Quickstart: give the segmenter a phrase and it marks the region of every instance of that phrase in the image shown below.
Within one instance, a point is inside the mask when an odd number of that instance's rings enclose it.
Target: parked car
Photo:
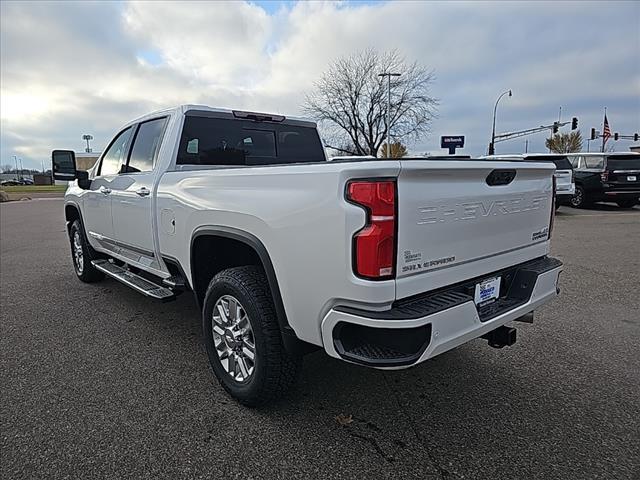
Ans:
[[[615,202],[622,208],[631,208],[639,203],[640,197],[640,153],[630,152],[600,153],[586,153],[567,154],[574,168],[576,187],[576,191],[570,202],[573,207],[580,208],[586,207],[596,202]]]
[[[575,188],[573,168],[566,154],[514,154],[512,155],[496,155],[481,157],[488,159],[496,159],[507,160],[511,159],[523,161],[545,162],[549,162],[554,164],[556,168],[554,175],[556,182],[556,201],[555,205],[556,209],[561,205],[568,205],[575,194]]]
[[[82,282],[95,282],[107,275],[150,297],[166,301],[189,289],[202,309],[203,339],[214,374],[229,393],[246,405],[258,405],[281,395],[296,378],[303,353],[322,347],[330,356],[365,366],[390,369],[408,368],[480,336],[497,348],[515,343],[515,329],[504,325],[513,320],[532,320],[532,311],[557,296],[561,262],[548,256],[553,223],[553,166],[545,163],[434,159],[392,159],[352,158],[328,162],[314,122],[303,119],[188,105],[144,116],[122,127],[90,172],[76,170],[74,151],[57,150],[52,153],[54,177],[59,180],[72,180],[65,196],[65,212],[75,273]]]
[[[34,184],[33,180],[24,178],[19,182],[23,185],[32,185]]]
[[[5,180],[1,182],[0,181],[0,185],[3,186],[12,186],[21,185],[21,183],[17,180]]]

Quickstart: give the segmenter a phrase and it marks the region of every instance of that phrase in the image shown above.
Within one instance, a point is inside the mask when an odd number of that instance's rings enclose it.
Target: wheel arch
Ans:
[[[65,211],[65,217],[67,224],[67,229],[69,229],[71,224],[76,220],[80,220],[81,224],[83,224],[81,215],[80,210],[76,204],[72,203],[66,203],[64,207]]]
[[[251,233],[231,227],[217,226],[203,226],[196,229],[191,237],[190,250],[190,270],[192,287],[200,307],[204,298],[202,294],[206,289],[210,280],[220,269],[213,271],[213,275],[202,275],[197,260],[205,253],[201,250],[212,244],[243,245],[244,253],[253,252],[256,260],[248,264],[258,264],[264,269],[275,307],[279,326],[287,347],[287,338],[293,337],[298,340],[288,321],[277,278],[269,253],[263,243]]]

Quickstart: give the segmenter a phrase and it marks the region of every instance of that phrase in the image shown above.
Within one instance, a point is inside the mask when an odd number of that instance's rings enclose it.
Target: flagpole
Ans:
[[[606,137],[604,133],[605,131],[605,124],[607,108],[605,105],[604,110],[604,116],[603,121],[602,136],[603,140],[602,143],[602,147],[601,152],[604,153],[605,149]]]

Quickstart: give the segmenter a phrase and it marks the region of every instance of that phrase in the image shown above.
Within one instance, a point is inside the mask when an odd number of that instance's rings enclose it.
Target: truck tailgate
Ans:
[[[449,161],[401,160],[401,169],[398,179],[398,229],[396,298],[402,298],[466,280],[543,255],[548,252],[548,230],[551,216],[554,164],[493,161]]]

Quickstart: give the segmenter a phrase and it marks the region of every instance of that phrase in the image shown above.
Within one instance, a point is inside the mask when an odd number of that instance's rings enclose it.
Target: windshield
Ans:
[[[177,164],[204,165],[266,165],[296,163],[325,162],[324,150],[316,129],[310,126],[291,125],[284,123],[260,122],[227,118],[213,118],[193,116],[186,116],[184,124],[177,159]]]

